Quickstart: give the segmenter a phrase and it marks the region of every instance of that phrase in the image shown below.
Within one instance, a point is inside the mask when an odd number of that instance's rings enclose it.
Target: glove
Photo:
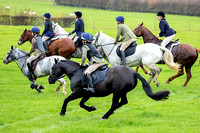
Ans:
[[[71,33],[70,31],[69,35],[73,34]]]
[[[159,37],[159,35],[155,36],[158,37]]]

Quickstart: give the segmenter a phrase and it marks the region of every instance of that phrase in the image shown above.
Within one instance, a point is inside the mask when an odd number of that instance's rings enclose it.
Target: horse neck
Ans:
[[[31,44],[31,40],[32,40],[34,36],[33,36],[31,31],[29,29],[27,32],[27,35],[29,39],[29,40]]]
[[[156,43],[156,45],[158,41],[159,43],[159,39],[149,30],[145,27],[143,26],[144,27],[142,36],[143,38],[144,43]]]
[[[61,61],[60,64],[60,68],[62,72],[63,75],[64,73],[68,75],[67,76],[71,79],[71,77],[73,77],[75,73],[80,67],[80,65],[75,62],[71,61]]]
[[[109,38],[105,39],[106,35],[103,39],[103,36],[99,36],[100,43],[101,45],[107,60],[111,65],[111,66],[115,66],[114,63],[115,65],[119,57],[117,56],[116,51],[117,45],[114,44],[114,41],[112,41],[112,38]],[[106,41],[106,40],[110,40],[111,41]]]
[[[16,58],[18,63],[22,68],[23,70],[24,67],[22,66],[26,66],[26,61],[29,56],[28,56],[26,52],[18,49],[16,49],[16,53],[14,53],[15,57]]]

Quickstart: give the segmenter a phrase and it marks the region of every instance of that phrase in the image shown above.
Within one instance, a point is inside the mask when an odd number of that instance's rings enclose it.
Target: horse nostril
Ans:
[[[7,64],[6,60],[3,60],[3,63],[6,64]]]
[[[18,45],[21,45],[23,43],[20,41],[18,41]]]

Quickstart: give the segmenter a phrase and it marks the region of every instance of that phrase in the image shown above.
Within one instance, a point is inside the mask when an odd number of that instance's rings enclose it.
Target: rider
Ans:
[[[156,36],[158,37],[160,36],[161,37],[165,36],[165,39],[162,41],[161,46],[165,47],[170,41],[172,41],[175,36],[176,32],[177,31],[175,31],[171,28],[170,27],[168,23],[165,18],[165,13],[161,11],[157,13],[158,19],[160,21],[159,24],[160,31],[159,35]]]
[[[31,66],[31,62],[39,57],[40,55],[45,54],[45,50],[44,50],[42,38],[40,36],[40,31],[39,27],[36,26],[31,29],[32,33],[34,36],[32,40],[31,41],[32,46],[30,51],[29,54],[34,53],[32,52],[36,52],[34,54],[30,56],[27,60],[27,65],[29,69],[31,76],[34,76],[33,73]]]
[[[85,89],[91,91],[93,94],[95,91],[94,87],[92,83],[92,78],[90,74],[96,70],[98,68],[103,65],[104,61],[103,57],[100,54],[97,50],[91,43],[93,40],[93,35],[89,33],[83,33],[82,36],[83,47],[82,48],[83,52],[82,53],[82,59],[80,65],[82,66],[87,58],[88,58],[90,65],[86,70],[84,73],[85,76],[88,83],[89,87]]]
[[[126,65],[125,57],[125,53],[124,52],[127,47],[133,42],[136,42],[136,38],[137,38],[135,34],[124,24],[124,18],[123,16],[119,16],[115,18],[117,22],[118,26],[117,24],[117,33],[115,43],[116,45],[119,42],[123,41],[123,43],[120,48],[121,57],[121,61],[122,61],[121,65]],[[122,37],[119,41],[120,34]]]
[[[42,35],[43,37],[42,38],[43,42],[47,43],[44,41],[48,40],[48,39],[53,37],[54,36],[54,32],[52,26],[52,22],[50,21],[51,15],[50,13],[46,13],[42,16],[44,16],[45,23],[45,27],[43,32]]]
[[[77,46],[81,46],[82,45],[81,38],[81,34],[85,32],[84,27],[84,23],[82,19],[82,13],[79,11],[76,12],[75,13],[74,11],[76,20],[75,25],[75,29],[71,32],[68,34],[70,35],[74,33],[75,32],[76,32],[76,36],[78,36],[79,37],[77,41],[78,45],[77,43]]]

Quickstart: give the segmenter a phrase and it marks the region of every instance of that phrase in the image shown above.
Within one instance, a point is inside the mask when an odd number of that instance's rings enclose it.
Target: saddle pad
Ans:
[[[31,63],[32,67],[33,72],[34,71],[36,67],[38,62],[46,57],[46,56],[47,55],[43,54],[41,55],[35,60]]]
[[[106,68],[102,70],[99,70],[99,69],[92,73],[91,75],[93,83],[93,85],[95,85],[100,82],[101,82],[105,79],[107,71],[109,67]],[[87,86],[87,81],[85,77],[84,73],[83,71],[82,78],[82,82],[83,86]]]
[[[132,55],[135,53],[135,48],[136,50],[137,43],[135,41],[131,43],[127,49],[126,47],[125,53],[125,57]],[[120,57],[121,57],[120,49],[121,45],[120,44],[116,50],[117,55]]]

